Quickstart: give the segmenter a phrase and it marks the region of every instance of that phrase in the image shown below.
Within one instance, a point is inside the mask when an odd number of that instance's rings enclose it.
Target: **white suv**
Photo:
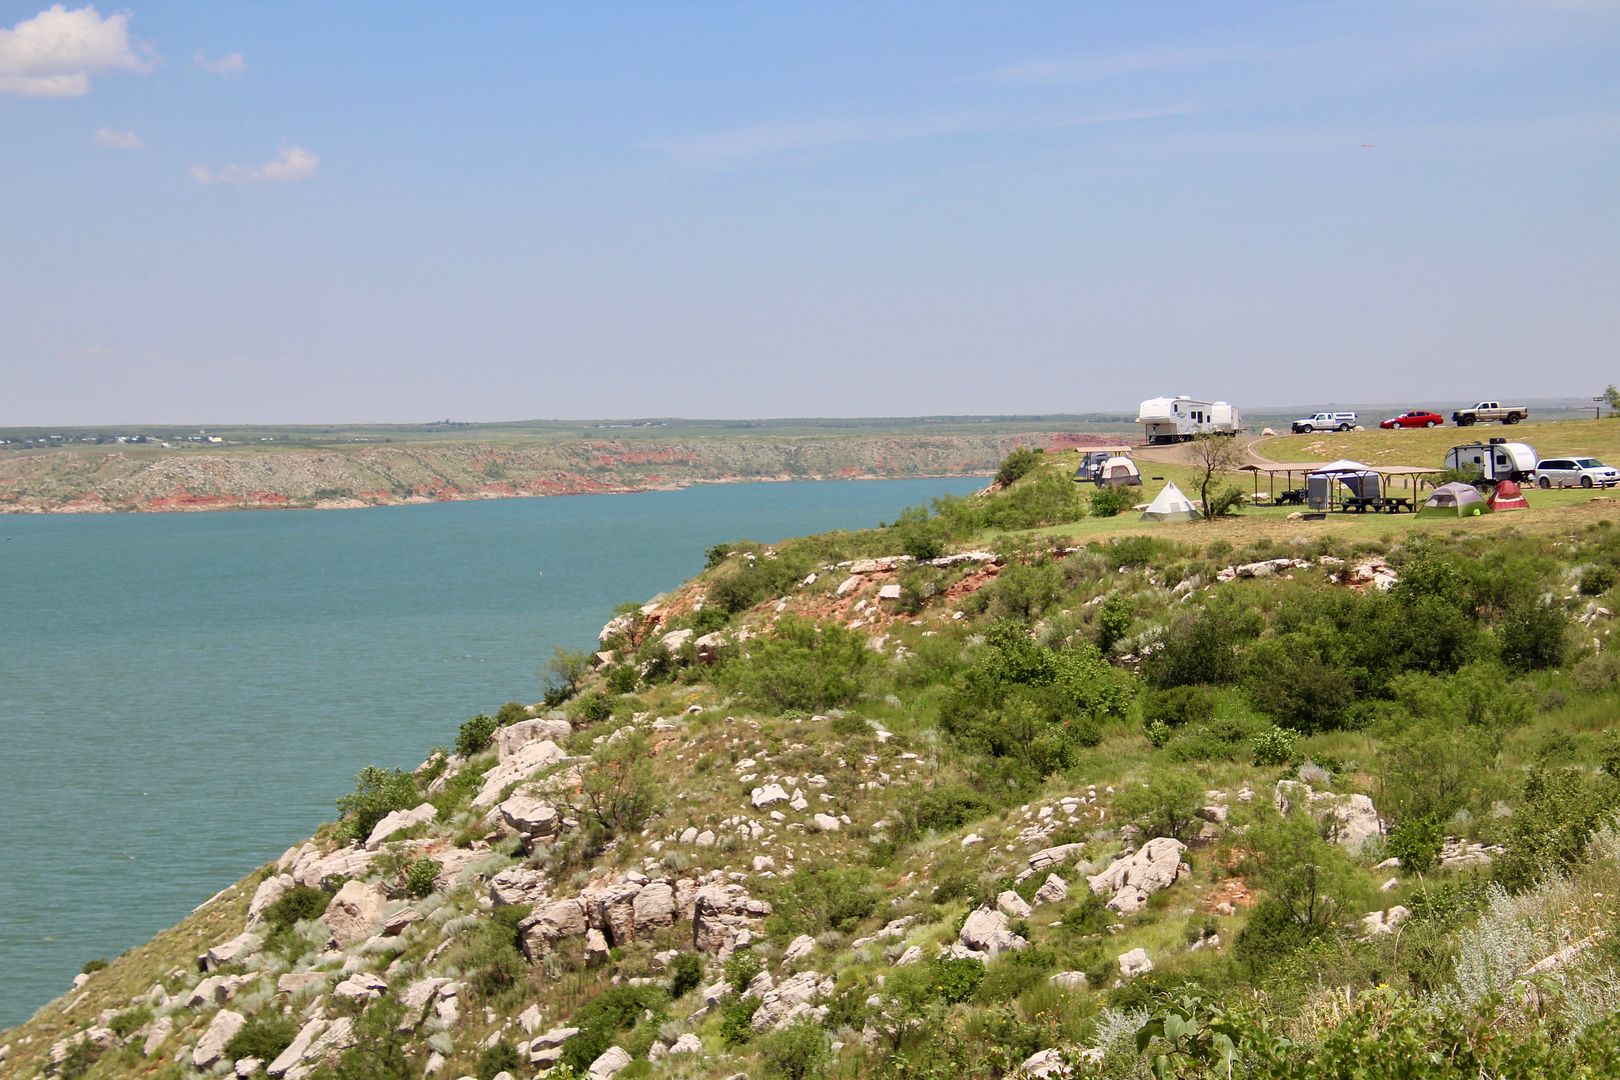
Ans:
[[[1584,488],[1612,486],[1620,482],[1620,472],[1591,457],[1544,459],[1536,465],[1537,484],[1542,488],[1579,486]]]

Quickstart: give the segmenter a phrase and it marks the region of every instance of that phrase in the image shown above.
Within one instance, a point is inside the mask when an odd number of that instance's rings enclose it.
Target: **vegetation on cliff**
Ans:
[[[162,939],[116,960],[4,1040],[13,1074],[190,1076],[249,1051],[277,1076],[868,1076],[1508,1077],[1616,1075],[1620,1006],[1620,740],[1613,729],[1620,675],[1609,641],[1620,562],[1615,503],[1567,500],[1514,518],[1289,523],[1280,515],[1144,527],[1130,513],[1101,517],[1053,454],[989,496],[943,500],[879,530],[716,547],[702,576],[648,605],[628,605],[605,629],[591,672],[560,656],[548,702],[473,718],[414,774],[366,770],[331,827],[209,903]]]

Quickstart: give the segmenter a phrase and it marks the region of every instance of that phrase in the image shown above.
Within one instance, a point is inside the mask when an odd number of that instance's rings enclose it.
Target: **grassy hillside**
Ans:
[[[713,549],[704,575],[605,627],[597,666],[560,654],[547,701],[470,719],[416,775],[368,770],[321,834],[207,904],[177,930],[116,960],[1,1040],[5,1076],[67,1075],[185,1077],[252,1056],[320,1077],[514,1076],[805,1077],[1109,1076],[1455,1077],[1614,1076],[1620,1069],[1620,840],[1613,823],[1620,806],[1620,665],[1608,647],[1620,576],[1616,502],[1556,493],[1528,513],[1440,523],[1403,517],[1298,522],[1270,509],[1207,523],[1145,525],[1130,511],[1106,518],[1062,455],[1036,456],[1005,492],[922,508],[879,530]],[[205,978],[195,958],[248,932]],[[411,824],[380,836],[384,814],[415,809]],[[1147,466],[1192,488],[1183,466]]]
[[[1542,458],[1573,455],[1592,455],[1608,461],[1620,461],[1620,419],[1531,421],[1515,425],[1486,424],[1461,429],[1449,424],[1433,429],[1285,435],[1257,442],[1254,451],[1272,460],[1282,462],[1329,461],[1346,458],[1376,465],[1440,466],[1449,447],[1496,437],[1531,444]]]

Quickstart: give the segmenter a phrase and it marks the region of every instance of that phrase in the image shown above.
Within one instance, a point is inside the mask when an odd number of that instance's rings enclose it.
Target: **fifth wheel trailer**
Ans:
[[[1236,434],[1244,430],[1241,415],[1237,408],[1224,401],[1208,401],[1180,395],[1175,397],[1161,397],[1144,400],[1140,405],[1136,422],[1144,425],[1147,443],[1152,444],[1172,443],[1189,440],[1200,434]]]

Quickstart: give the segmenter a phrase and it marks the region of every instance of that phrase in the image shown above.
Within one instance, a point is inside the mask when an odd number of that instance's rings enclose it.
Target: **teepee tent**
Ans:
[[[1165,483],[1166,485],[1143,513],[1140,520],[1147,521],[1187,521],[1202,518],[1201,513],[1181,491],[1173,481]]]
[[[1138,467],[1129,457],[1115,456],[1104,461],[1097,479],[1098,486],[1103,487],[1132,486],[1140,486],[1142,482]]]
[[[1482,515],[1491,509],[1476,489],[1467,484],[1454,482],[1437,487],[1419,510],[1418,515],[1466,517]]]
[[[1495,512],[1529,509],[1529,505],[1519,484],[1512,480],[1501,480],[1487,500],[1489,509]]]

